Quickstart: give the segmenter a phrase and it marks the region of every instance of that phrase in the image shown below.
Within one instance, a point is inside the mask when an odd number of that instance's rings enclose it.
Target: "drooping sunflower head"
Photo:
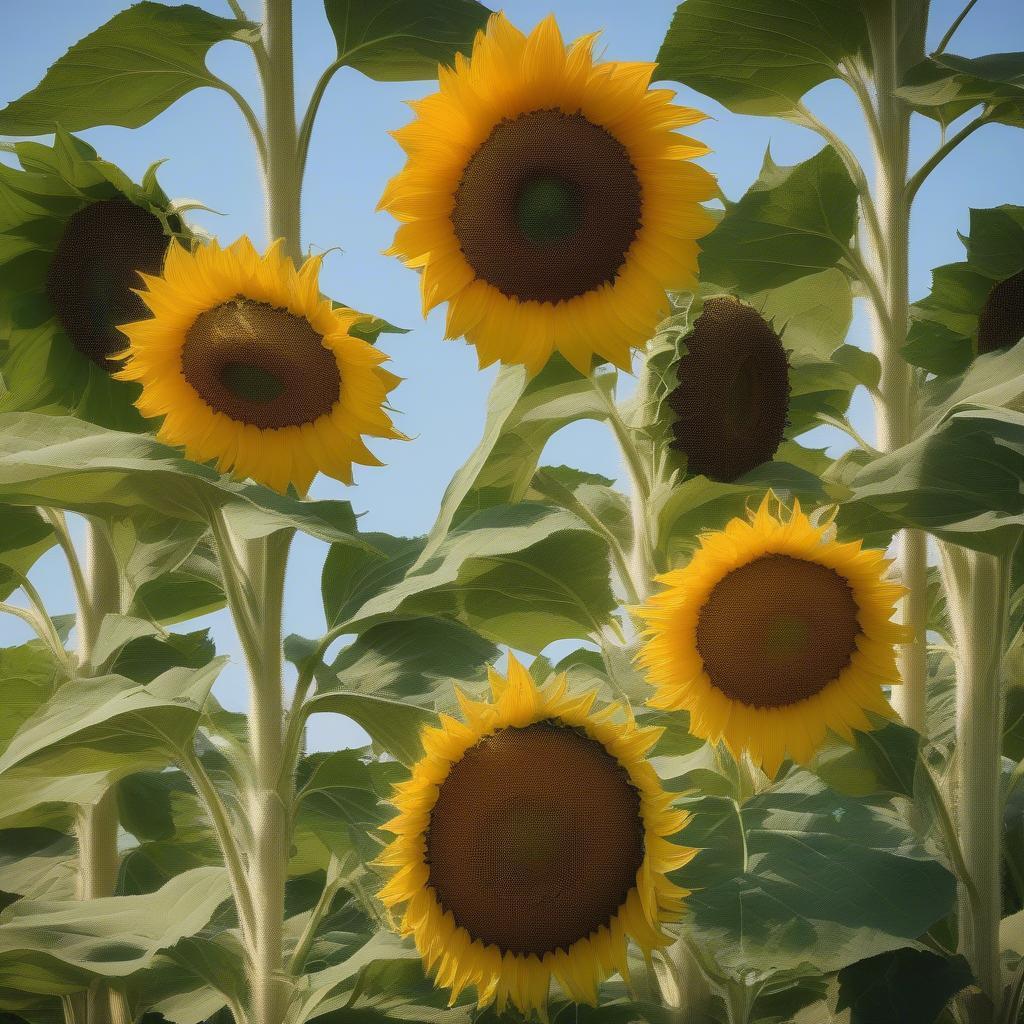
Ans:
[[[3,367],[6,389],[4,408],[59,408],[109,426],[138,429],[142,422],[131,405],[137,390],[129,385],[112,383],[109,376],[119,365],[111,357],[125,346],[118,326],[148,316],[147,308],[135,292],[141,283],[140,273],[159,274],[172,238],[189,239],[189,233],[150,170],[140,186],[127,178],[118,168],[98,158],[87,143],[59,131],[52,148],[35,143],[18,143],[15,148],[22,168],[0,168],[0,291],[6,294],[14,325]]]
[[[656,708],[689,711],[692,733],[713,742],[723,741],[735,757],[745,751],[773,777],[786,754],[803,764],[810,760],[830,729],[850,742],[853,728],[865,731],[874,727],[866,712],[886,717],[894,715],[881,687],[898,682],[894,646],[908,639],[905,628],[890,621],[903,588],[884,577],[888,564],[882,551],[862,549],[861,541],[841,543],[827,536],[827,528],[814,526],[796,503],[789,517],[772,510],[773,496],[769,494],[749,521],[734,518],[723,531],[705,535],[688,565],[657,578],[666,587],[638,611],[649,625],[639,659],[655,689],[649,703]]]
[[[388,357],[350,332],[361,316],[350,310],[334,308],[318,291],[319,258],[309,258],[298,271],[276,243],[261,257],[245,236],[224,250],[215,241],[190,252],[177,245],[170,248],[162,277],[144,276],[146,287],[140,294],[152,316],[122,328],[130,343],[119,378],[140,381],[143,389],[137,405],[145,416],[164,417],[157,436],[168,444],[183,446],[189,458],[201,462],[216,460],[219,471],[252,478],[283,493],[291,483],[303,494],[319,471],[351,484],[353,463],[381,465],[363,443],[362,436],[400,438],[383,406],[399,379],[380,366]]]
[[[669,881],[665,874],[686,863],[696,852],[667,841],[686,824],[686,813],[670,809],[673,801],[644,757],[662,730],[638,727],[629,713],[614,705],[592,714],[593,694],[569,695],[564,674],[539,688],[526,669],[510,656],[507,679],[491,671],[492,701],[479,703],[458,694],[465,721],[442,716],[440,727],[424,730],[424,755],[393,796],[398,815],[384,827],[395,836],[378,861],[395,872],[379,894],[386,907],[404,907],[399,930],[412,935],[428,969],[437,965],[436,984],[452,989],[452,1004],[466,987],[475,986],[480,1005],[496,1002],[499,1013],[510,1003],[526,1013],[544,1010],[552,977],[573,1000],[594,1004],[599,983],[615,971],[628,978],[627,942],[631,939],[647,952],[670,941],[661,925],[679,915],[686,892]]]
[[[708,152],[706,146],[675,131],[703,119],[699,112],[672,104],[671,90],[649,88],[655,64],[594,62],[592,34],[565,47],[553,16],[542,21],[527,38],[498,13],[476,39],[470,59],[457,55],[454,69],[440,68],[440,91],[412,105],[417,119],[393,134],[409,156],[406,166],[388,185],[380,204],[401,222],[391,252],[421,271],[424,311],[448,302],[446,337],[464,337],[477,347],[480,364],[522,364],[536,374],[556,349],[582,373],[589,373],[594,355],[629,370],[631,348],[643,344],[669,310],[666,292],[694,287],[699,239],[714,223],[700,203],[716,194],[714,178],[691,160]]]
[[[674,415],[672,447],[686,456],[688,473],[721,482],[731,482],[772,458],[784,438],[790,391],[788,355],[773,327],[754,308],[726,296],[708,298],[685,341],[686,351],[676,365],[677,386],[666,399]]]
[[[992,288],[979,315],[977,335],[977,350],[979,354],[1010,348],[1024,337],[1024,269],[1014,275],[996,283]]]

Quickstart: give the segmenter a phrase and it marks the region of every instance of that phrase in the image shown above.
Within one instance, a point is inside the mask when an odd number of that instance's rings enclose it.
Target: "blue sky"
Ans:
[[[397,423],[415,441],[376,443],[375,450],[387,466],[358,469],[354,489],[321,477],[312,494],[350,499],[365,529],[412,536],[429,529],[445,485],[478,440],[494,370],[478,372],[474,351],[461,342],[442,342],[443,309],[421,318],[417,275],[380,253],[390,242],[395,223],[374,209],[386,180],[402,167],[402,152],[386,132],[408,122],[412,113],[403,103],[433,91],[432,83],[377,83],[348,68],[334,77],[322,104],[310,152],[303,202],[303,245],[316,251],[337,248],[325,260],[321,281],[325,293],[412,330],[408,335],[382,337],[380,346],[392,356],[391,368],[405,379],[391,399],[401,413]],[[102,155],[138,179],[153,160],[170,157],[159,173],[164,188],[173,198],[195,197],[224,216],[195,212],[191,220],[227,242],[246,232],[260,247],[266,243],[260,178],[246,126],[232,101],[222,92],[204,89],[192,92],[141,129],[98,128],[81,133]],[[963,258],[956,232],[967,230],[969,208],[1024,202],[1024,132],[993,124],[973,135],[933,174],[916,201],[912,226],[911,291],[917,297],[930,287],[930,267]],[[25,93],[69,46],[127,5],[116,0],[36,0],[30,5],[0,0],[4,23],[4,59],[0,66],[0,105]],[[503,10],[524,30],[553,10],[567,39],[602,28],[599,49],[608,60],[653,60],[675,9],[673,0],[507,0]],[[680,100],[712,116],[693,131],[713,148],[703,163],[718,176],[725,194],[736,199],[755,178],[768,144],[777,163],[792,164],[816,152],[822,144],[817,135],[775,120],[734,115],[704,97],[681,88]],[[970,56],[1021,48],[1024,37],[1024,5],[1017,0],[981,0],[964,22],[948,50]],[[294,0],[297,93],[300,113],[318,77],[334,55],[333,40],[319,0]],[[316,580],[325,548],[302,537],[295,544],[286,602],[286,630],[316,636],[324,625]],[[622,474],[610,439],[598,424],[569,427],[549,443],[544,462],[570,464],[617,478]],[[853,100],[839,83],[826,83],[807,95],[808,105],[846,139],[869,167],[866,132]],[[210,69],[240,89],[258,110],[259,90],[247,47],[227,42],[210,51]],[[215,691],[228,706],[244,708],[245,691],[237,647],[225,612],[201,621],[214,627],[220,649],[236,656]],[[54,612],[72,611],[73,604],[61,558],[51,551],[32,574]],[[339,747],[360,739],[358,730],[337,717],[320,716],[311,726],[312,747]],[[963,5],[963,0],[933,0],[929,44],[934,46]],[[938,135],[932,123],[919,118],[911,140],[915,163],[930,154]],[[874,436],[868,401],[857,395],[853,420],[869,440]],[[25,640],[19,621],[0,621],[0,646]],[[848,341],[870,348],[864,311],[858,310]],[[230,14],[224,0],[204,0],[208,10]],[[257,18],[259,4],[242,3]]]

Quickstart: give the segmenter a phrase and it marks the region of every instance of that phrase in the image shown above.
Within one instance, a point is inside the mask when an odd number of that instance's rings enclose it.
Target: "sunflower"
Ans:
[[[728,483],[772,459],[784,438],[790,391],[788,355],[773,327],[752,307],[724,295],[706,300],[690,334],[685,339],[686,351],[675,365],[678,385],[666,399],[674,415],[672,447],[686,456],[688,473]]]
[[[145,424],[132,405],[138,388],[113,382],[110,375],[117,365],[111,357],[125,345],[117,326],[147,316],[147,309],[133,290],[142,283],[138,273],[159,274],[172,236],[189,241],[189,231],[158,184],[152,167],[138,186],[81,140],[58,130],[52,148],[35,143],[17,143],[14,148],[21,167],[0,166],[0,290],[12,321],[2,366],[5,388],[2,407],[9,410],[46,409],[72,413],[110,427],[141,429]]]
[[[672,799],[644,757],[663,730],[638,727],[628,710],[615,705],[591,714],[595,693],[569,696],[565,674],[538,688],[527,670],[510,655],[507,680],[491,670],[492,702],[476,702],[458,694],[465,722],[441,715],[441,726],[423,731],[424,756],[413,768],[410,780],[397,786],[393,802],[399,813],[384,828],[395,836],[378,861],[395,872],[379,894],[386,907],[405,906],[399,930],[412,935],[428,969],[437,964],[437,984],[451,989],[451,1004],[468,985],[476,986],[478,1003],[544,1013],[552,976],[573,1000],[595,1004],[598,984],[616,970],[627,979],[627,942],[631,937],[645,952],[670,942],[661,925],[679,915],[686,892],[667,880],[666,873],[685,864],[696,851],[667,842],[687,822],[687,813],[671,809]]]
[[[379,205],[402,222],[389,253],[422,270],[423,312],[448,301],[446,337],[464,337],[477,347],[481,368],[497,361],[523,365],[534,375],[557,349],[580,373],[590,373],[593,355],[629,370],[631,348],[643,344],[670,309],[665,291],[694,288],[699,238],[713,227],[712,217],[698,204],[717,194],[713,176],[690,161],[709,152],[706,146],[674,131],[704,118],[699,112],[672,104],[672,91],[649,89],[654,63],[594,63],[592,34],[564,47],[555,19],[549,15],[527,38],[499,13],[476,38],[470,59],[457,55],[454,69],[439,68],[440,91],[411,105],[418,118],[393,134],[409,157],[406,166],[389,184]]]
[[[842,543],[826,536],[827,527],[814,527],[796,502],[788,519],[771,511],[774,495],[768,494],[749,522],[735,517],[723,531],[703,535],[700,547],[686,566],[656,578],[667,587],[637,611],[648,623],[639,659],[656,691],[648,703],[657,708],[689,711],[692,733],[711,742],[723,741],[735,757],[745,750],[773,778],[786,754],[803,764],[810,760],[830,729],[852,743],[852,729],[867,731],[874,727],[866,712],[889,718],[894,715],[881,686],[898,682],[894,645],[910,640],[906,628],[891,622],[895,604],[905,588],[884,578],[888,562],[881,551],[862,549],[861,541]]]
[[[350,484],[352,463],[381,465],[364,445],[360,435],[402,439],[382,406],[399,379],[380,366],[388,357],[351,333],[362,314],[336,308],[318,293],[319,257],[308,259],[298,272],[276,241],[261,258],[245,236],[224,250],[215,241],[190,252],[176,244],[168,252],[162,278],[143,275],[146,288],[139,293],[152,316],[121,328],[131,343],[117,377],[142,383],[138,407],[146,417],[164,416],[157,437],[169,444],[182,446],[193,461],[217,460],[218,470],[252,478],[282,493],[292,484],[303,494],[319,470]]]

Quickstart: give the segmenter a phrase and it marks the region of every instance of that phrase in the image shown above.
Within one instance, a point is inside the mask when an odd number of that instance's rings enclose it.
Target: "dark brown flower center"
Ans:
[[[823,690],[850,662],[860,630],[856,600],[847,581],[831,568],[788,555],[769,554],[731,571],[714,588],[699,614],[695,642],[711,684],[729,697],[756,707],[780,707],[805,699]]]
[[[1012,347],[1024,336],[1024,270],[993,286],[979,316],[978,335],[978,353],[982,354]]]
[[[471,748],[451,769],[431,813],[426,845],[431,884],[442,907],[475,939],[515,954],[543,956],[548,951],[567,948],[609,922],[634,886],[644,855],[640,798],[621,765],[601,745],[578,730],[543,721],[524,728],[503,728]]]
[[[339,397],[341,381],[336,359],[323,345],[323,339],[303,317],[296,316],[284,309],[239,296],[200,314],[188,331],[181,355],[182,374],[202,399],[213,409],[235,420],[267,429],[303,425],[329,413]]]
[[[48,268],[46,293],[58,321],[74,347],[93,362],[107,370],[118,368],[108,357],[128,347],[127,339],[116,327],[151,316],[144,302],[131,290],[143,286],[138,271],[157,276],[161,271],[169,240],[158,217],[125,199],[112,199],[92,203],[69,217]]]
[[[641,223],[642,189],[626,149],[609,133],[580,114],[545,108],[501,121],[467,164],[456,194],[451,219],[463,253],[476,275],[512,298],[556,303],[585,293],[615,279]]]
[[[667,400],[675,415],[672,446],[686,455],[689,473],[728,483],[772,459],[783,438],[789,404],[789,368],[786,352],[771,326],[752,308],[727,298],[708,299],[685,343],[688,349],[675,367],[679,384]]]

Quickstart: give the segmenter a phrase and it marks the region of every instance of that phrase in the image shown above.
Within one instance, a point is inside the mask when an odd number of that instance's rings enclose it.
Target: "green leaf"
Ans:
[[[209,506],[222,507],[238,535],[251,540],[287,528],[300,529],[321,540],[362,544],[355,536],[355,516],[348,501],[300,501],[256,484],[237,483],[214,472],[210,467],[193,463],[149,436],[117,432],[65,416],[49,416],[33,413],[0,414],[0,500],[19,505],[47,505],[108,518],[120,518],[143,507],[171,518],[207,523]]]
[[[105,124],[134,128],[146,123],[192,89],[217,84],[219,80],[206,69],[205,59],[211,46],[226,39],[251,39],[257,28],[249,23],[220,17],[192,5],[170,6],[143,1],[118,14],[74,45],[52,65],[38,86],[0,111],[0,135],[38,135],[51,133],[57,123],[70,132]]]
[[[34,508],[21,508],[10,506],[0,506],[0,600],[6,599],[20,584],[20,579],[55,542],[52,527],[44,521]]]
[[[400,581],[415,562],[424,547],[423,539],[396,538],[386,534],[368,533],[359,536],[369,545],[365,548],[355,548],[346,544],[332,545],[324,562],[321,585],[326,620],[329,628],[347,621],[362,605],[388,587]]]
[[[171,669],[145,686],[116,675],[77,679],[64,685],[23,725],[0,758],[0,773],[18,765],[56,767],[81,771],[118,770],[123,773],[148,767],[162,768],[167,761],[189,745],[211,687],[226,659],[220,658],[196,672],[178,668]]]
[[[55,900],[70,900],[75,898],[77,877],[77,845],[74,838],[62,832],[46,828],[18,828],[0,831],[0,892],[31,898]]]
[[[314,695],[305,705],[302,713],[306,716],[316,713],[326,712],[340,714],[353,720],[369,734],[373,741],[403,764],[411,765],[423,755],[420,734],[423,727],[436,721],[434,713],[416,705],[371,694],[353,693],[340,691]]]
[[[537,376],[529,380],[521,366],[503,367],[496,378],[488,400],[488,411],[482,439],[465,464],[456,472],[444,494],[437,519],[430,532],[421,560],[433,554],[447,533],[473,513],[496,505],[517,503],[525,497],[545,445],[556,432],[569,424],[587,419],[604,420],[609,414],[609,401],[615,378],[612,373],[599,373],[593,378],[583,377],[560,356],[555,355]]]
[[[895,722],[890,722],[877,729],[869,731],[854,730],[855,743],[851,745],[837,740],[825,746],[815,759],[813,770],[835,791],[851,796],[864,797],[879,794],[913,797],[920,742],[920,735],[914,730]]]
[[[199,669],[209,664],[215,655],[215,647],[207,629],[184,634],[170,633],[160,638],[151,636],[141,637],[125,645],[110,666],[111,673],[125,676],[139,683],[149,683],[164,672],[176,667]]]
[[[971,58],[945,53],[934,55],[909,70],[897,94],[909,102],[917,111],[946,125],[981,103],[991,109],[991,121],[1024,128],[1024,52],[992,54]]]
[[[110,787],[113,778],[108,771],[81,772],[72,761],[66,766],[69,774],[45,774],[34,768],[14,768],[0,775],[0,826],[7,828],[46,827],[66,831],[74,820],[74,808],[79,805],[93,805]]]
[[[844,968],[838,975],[840,989],[837,1010],[850,1009],[850,1024],[934,1024],[941,1010],[956,993],[974,983],[974,976],[964,956],[944,957],[927,950],[903,948],[873,956]]]
[[[175,834],[175,826],[172,814],[171,794],[187,787],[180,773],[150,772],[140,772],[121,779],[116,786],[119,824],[142,841],[168,839]]]
[[[821,971],[836,971],[866,957],[906,946],[950,911],[955,894],[954,876],[928,855],[897,810],[833,793],[813,774],[796,768],[779,783],[741,804],[717,796],[698,799],[690,806],[695,815],[680,838],[703,851],[679,875],[680,883],[695,890],[687,900],[691,933],[695,941],[715,958],[722,972],[734,974],[749,970],[770,972],[809,964]]]
[[[182,938],[201,930],[231,893],[224,869],[206,866],[175,877],[153,895],[111,897],[79,901],[21,900],[6,911],[0,927],[0,976],[20,963],[37,974],[32,983],[49,987],[31,988],[27,991],[71,991],[86,987],[91,976],[123,977],[149,965],[158,951],[172,946]]]
[[[409,81],[437,78],[437,64],[452,65],[456,53],[469,54],[476,33],[484,29],[491,11],[475,0],[324,0],[325,11],[336,40],[339,64],[351,66],[376,81]]]
[[[347,621],[350,632],[360,632],[393,616],[407,618],[429,615],[453,616],[488,639],[536,654],[553,639],[585,638],[606,623],[616,605],[610,586],[607,543],[571,513],[526,501],[517,505],[497,506],[472,515],[444,538],[433,554],[400,581],[368,601]]]
[[[761,313],[781,336],[787,350],[809,353],[825,359],[846,340],[852,318],[853,298],[849,278],[841,271],[834,268],[799,278],[786,284],[743,297]]]
[[[343,650],[325,673],[318,687],[320,693],[333,688],[407,698],[420,702],[443,687],[447,697],[450,684],[482,679],[486,665],[498,657],[498,649],[474,631],[455,620],[437,617],[425,617],[381,623],[361,633],[355,642]],[[333,675],[333,687],[324,685]]]
[[[1005,551],[1019,536],[1024,520],[1024,413],[998,408],[961,408],[928,429],[922,436],[890,453],[872,459],[852,477],[850,498],[841,507],[840,514],[845,530],[861,535],[888,528],[915,528],[972,549],[994,553]]]
[[[828,145],[810,159],[790,167],[777,166],[767,152],[759,178],[737,203],[728,203],[725,214],[712,233],[701,241],[700,269],[702,277],[724,287],[751,292],[777,287],[836,266],[847,252],[857,226],[857,191],[835,150]]]
[[[48,647],[40,641],[32,641],[19,647],[0,648],[0,681],[2,681],[3,713],[0,717],[0,750],[5,749],[22,725],[28,720],[47,702],[58,687],[66,681],[66,674],[54,659]]]
[[[679,6],[658,55],[659,67],[655,77],[673,79],[709,96],[736,113],[770,115],[788,112],[812,87],[838,76],[840,61],[868,48],[866,27],[857,5],[838,0],[688,0]]]

